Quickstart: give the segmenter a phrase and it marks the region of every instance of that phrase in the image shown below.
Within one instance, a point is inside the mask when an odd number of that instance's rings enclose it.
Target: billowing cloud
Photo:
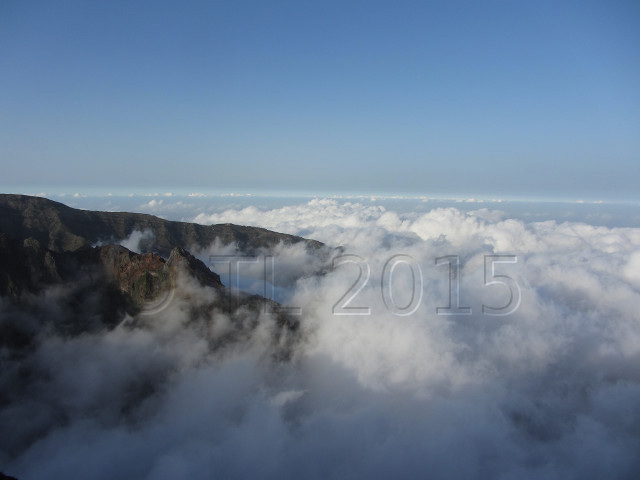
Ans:
[[[69,339],[45,335],[29,361],[33,371],[47,373],[13,393],[22,400],[1,411],[3,429],[20,433],[18,447],[4,440],[0,459],[8,473],[26,478],[65,478],[82,469],[84,479],[129,478],[387,478],[394,476],[441,478],[635,478],[640,471],[640,292],[640,229],[599,227],[584,223],[526,222],[488,208],[468,212],[445,207],[422,213],[400,213],[376,204],[317,199],[303,204],[267,209],[253,206],[197,215],[198,222],[256,225],[313,238],[344,249],[334,253],[335,268],[320,276],[314,273],[327,265],[299,246],[279,246],[273,254],[288,305],[301,310],[299,331],[292,356],[285,362],[274,357],[273,324],[265,313],[258,329],[220,350],[210,349],[208,340],[236,328],[231,318],[220,313],[208,321],[187,322],[188,301],[181,300],[133,328],[123,325],[111,331]],[[233,246],[213,245],[197,254],[215,269],[212,259],[238,254]],[[248,283],[265,282],[263,262],[242,266]],[[191,285],[191,302],[205,301],[213,292]]]
[[[141,208],[145,209],[161,207],[164,202],[164,200],[159,200],[153,199],[148,202],[142,205],[141,204]]]
[[[125,239],[120,242],[120,246],[121,245],[131,251],[136,253],[140,253],[148,251],[148,246],[153,245],[153,241],[155,240],[155,236],[151,230],[146,230],[142,231],[138,230],[133,230],[129,236]]]

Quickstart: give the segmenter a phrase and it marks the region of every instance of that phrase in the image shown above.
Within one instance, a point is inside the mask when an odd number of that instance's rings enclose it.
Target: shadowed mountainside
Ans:
[[[50,377],[47,363],[41,363],[38,356],[45,344],[63,350],[65,345],[83,345],[86,341],[101,347],[103,339],[131,336],[130,346],[140,338],[156,341],[152,346],[140,344],[140,356],[145,348],[162,350],[162,337],[169,343],[174,336],[194,334],[200,348],[205,345],[212,358],[234,348],[245,348],[255,335],[262,335],[268,357],[272,362],[282,362],[290,359],[298,339],[298,320],[283,312],[277,303],[257,295],[231,291],[222,284],[218,275],[182,247],[173,247],[167,259],[153,253],[137,254],[120,245],[84,246],[73,251],[55,251],[45,248],[33,236],[22,240],[12,239],[0,231],[0,423],[11,423],[15,435],[0,435],[0,458],[15,458],[66,421],[69,413],[54,397],[44,403],[48,414],[34,422],[20,409],[25,399],[33,399]],[[147,403],[171,382],[171,373],[178,367],[162,364],[134,373],[123,391],[111,395],[95,407],[101,412],[113,412],[121,422],[131,426],[144,414]],[[69,388],[85,389],[80,379]],[[82,373],[82,366],[78,365],[78,375],[91,383]],[[13,479],[0,473],[0,479]],[[75,367],[65,374],[74,375]]]
[[[285,330],[294,332],[298,321],[282,313],[278,303],[259,296],[238,292],[233,293],[222,284],[219,276],[186,250],[185,246],[205,247],[217,239],[224,244],[235,243],[245,251],[303,242],[312,252],[323,249],[322,243],[259,228],[230,225],[205,226],[181,222],[173,222],[143,214],[82,211],[42,198],[17,195],[0,195],[0,342],[0,346],[15,352],[31,346],[45,328],[70,336],[113,328],[126,318],[135,320],[142,311],[150,322],[149,311],[158,308],[153,305],[167,297],[188,304],[186,317],[214,325],[219,314],[229,316],[232,327],[227,334],[211,339],[212,348],[228,343],[254,329],[262,312],[269,311],[277,327],[276,338]],[[151,230],[155,236],[153,250],[160,253],[135,253],[113,242],[127,237],[134,230]],[[281,348],[275,356],[287,356]]]
[[[73,251],[85,246],[94,245],[98,243],[116,243],[128,237],[134,230],[143,231],[150,230],[155,237],[153,251],[167,258],[173,248],[178,246],[184,248],[207,247],[217,240],[223,244],[237,244],[240,251],[249,252],[261,248],[271,248],[281,242],[287,246],[304,241],[310,250],[322,248],[323,244],[314,240],[307,240],[301,237],[274,232],[263,228],[225,224],[207,226],[198,224],[165,220],[148,214],[121,212],[106,212],[79,210],[45,198],[22,195],[0,194],[0,230],[10,238],[19,239],[34,238],[43,246],[52,251]]]
[[[175,284],[178,270],[196,279],[200,285],[212,287],[218,289],[223,288],[220,277],[209,269],[202,262],[180,247],[173,248],[166,262],[161,256],[151,253],[137,254],[119,245],[108,245],[93,247],[82,247],[74,251],[57,252],[44,248],[33,236],[22,241],[9,239],[6,234],[0,232],[0,296],[18,299],[25,293],[39,293],[50,286],[70,282],[76,282],[82,277],[103,280],[113,285],[116,289],[129,295],[134,305],[139,305],[154,298],[160,293]]]
[[[36,239],[29,238],[21,242],[9,239],[0,232],[0,301],[2,317],[0,321],[0,347],[13,351],[19,351],[32,345],[43,328],[71,336],[113,328],[129,315],[134,321],[142,311],[152,322],[154,317],[151,313],[163,299],[186,301],[193,311],[185,314],[190,318],[202,318],[209,324],[215,324],[217,312],[229,315],[233,321],[238,316],[238,329],[231,335],[215,340],[217,344],[229,342],[239,333],[250,331],[257,325],[258,318],[265,307],[273,313],[276,324],[289,330],[297,329],[297,321],[281,313],[277,303],[259,296],[240,293],[233,294],[221,282],[219,276],[187,251],[179,247],[173,248],[167,260],[156,254],[136,254],[119,245],[84,247],[72,252],[56,252],[43,248]],[[192,281],[197,287],[181,287],[180,281]],[[201,292],[201,288],[210,288],[208,295]],[[192,291],[201,298],[194,300]]]

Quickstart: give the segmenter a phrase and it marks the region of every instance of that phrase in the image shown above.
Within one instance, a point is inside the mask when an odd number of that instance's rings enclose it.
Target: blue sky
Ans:
[[[640,165],[640,5],[637,1],[575,2],[240,2],[73,2],[1,2],[0,13],[0,158],[4,191],[34,186],[56,188],[155,188],[402,192],[601,198],[639,198]]]

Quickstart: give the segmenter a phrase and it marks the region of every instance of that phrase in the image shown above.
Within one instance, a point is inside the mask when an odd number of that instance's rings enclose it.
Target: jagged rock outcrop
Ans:
[[[90,277],[97,282],[103,281],[112,285],[120,292],[130,298],[132,305],[139,305],[154,298],[159,294],[173,286],[179,274],[184,274],[195,278],[199,284],[219,289],[223,288],[219,275],[209,269],[203,263],[181,247],[174,248],[166,261],[159,255],[151,253],[137,254],[119,245],[107,245],[95,247],[84,247],[74,251],[55,252],[42,247],[38,241],[30,237],[22,242],[10,239],[4,234],[0,232],[0,296],[19,299],[23,293],[38,293],[44,289],[53,285],[76,281],[82,277]]]
[[[21,241],[11,239],[4,233],[0,231],[0,296],[16,298],[24,291],[36,291],[39,285],[55,283],[61,281],[52,252],[47,249],[43,249],[38,241],[30,237]]]
[[[217,274],[183,248],[175,247],[166,259],[154,253],[137,254],[119,245],[83,247],[73,251],[56,252],[45,248],[35,239],[14,240],[0,234],[0,339],[0,347],[15,353],[30,347],[44,328],[60,334],[73,336],[113,328],[127,316],[134,319],[151,303],[177,291],[188,307],[183,313],[185,317],[210,325],[215,324],[217,314],[227,315],[235,326],[223,335],[210,339],[213,349],[243,338],[256,328],[262,311],[268,310],[274,315],[275,325],[292,333],[298,326],[297,320],[281,312],[277,303],[257,295],[233,293],[225,287]],[[196,286],[210,288],[211,293],[194,297],[188,288],[179,288],[179,279],[190,279]],[[276,356],[287,357],[288,351],[287,345],[277,351]]]
[[[180,247],[175,247],[171,252],[165,266],[169,274],[169,278],[174,282],[179,272],[185,273],[191,277],[197,280],[199,284],[219,289],[223,287],[219,275],[213,272],[201,261],[193,256],[186,250]]]
[[[30,238],[21,241],[8,239],[5,234],[0,234],[0,297],[4,298],[5,305],[4,318],[0,319],[0,347],[26,347],[36,335],[40,325],[51,324],[56,331],[72,335],[115,326],[126,314],[134,316],[148,303],[174,289],[180,276],[190,277],[196,280],[199,285],[224,290],[220,277],[185,250],[178,247],[173,250],[166,261],[157,254],[136,254],[119,245],[108,245],[96,247],[84,247],[71,252],[55,252],[42,247],[37,240]],[[43,307],[42,295],[47,292],[55,292],[48,297],[53,297],[56,305],[56,311]],[[36,324],[21,322],[25,312],[42,320]],[[225,304],[211,305],[227,311],[231,308]]]
[[[0,234],[0,348],[13,355],[32,347],[41,333],[46,331],[65,336],[73,336],[114,328],[128,317],[133,328],[153,320],[158,299],[175,298],[182,304],[180,314],[189,321],[201,322],[206,329],[215,324],[221,314],[229,326],[223,334],[209,337],[212,349],[246,338],[257,326],[262,314],[268,311],[276,328],[274,342],[279,345],[274,356],[286,357],[290,345],[280,340],[298,329],[298,320],[282,312],[277,303],[257,295],[232,292],[223,285],[219,276],[184,248],[184,244],[206,245],[217,238],[237,242],[249,249],[273,246],[281,242],[290,243],[305,242],[311,250],[324,248],[320,243],[256,228],[228,225],[208,227],[178,222],[169,222],[149,215],[79,211],[42,198],[13,195],[0,195]],[[107,237],[122,238],[131,233],[130,228],[143,229],[152,227],[160,246],[158,253],[135,253],[118,244],[90,245]]]

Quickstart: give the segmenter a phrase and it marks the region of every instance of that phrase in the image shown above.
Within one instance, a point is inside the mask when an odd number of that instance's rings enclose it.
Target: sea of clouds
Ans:
[[[4,431],[0,459],[5,471],[20,478],[146,479],[275,478],[376,478],[407,477],[471,479],[566,479],[639,478],[640,462],[640,230],[549,220],[528,222],[495,209],[436,208],[425,212],[398,212],[374,202],[318,199],[270,208],[248,205],[193,213],[192,220],[202,224],[227,223],[254,225],[318,240],[333,248],[329,257],[320,257],[299,245],[252,253],[234,272],[241,287],[284,300],[301,321],[290,359],[274,358],[273,321],[266,312],[259,327],[238,341],[212,351],[209,341],[234,327],[222,313],[207,325],[186,321],[184,298],[132,327],[128,318],[116,329],[69,338],[43,334],[40,345],[28,361],[33,380],[22,379],[20,399],[0,411]],[[234,247],[216,244],[193,252],[218,272],[220,259],[240,254]],[[194,302],[216,293],[188,284]],[[124,240],[130,246],[149,235],[138,232]],[[4,371],[2,381],[15,378]]]

